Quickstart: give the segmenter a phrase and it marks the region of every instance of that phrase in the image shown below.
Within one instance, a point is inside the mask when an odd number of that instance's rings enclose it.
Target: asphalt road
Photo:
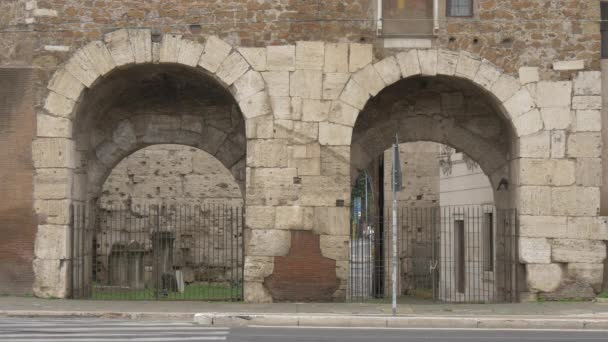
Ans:
[[[354,342],[361,341],[384,342],[394,341],[407,342],[472,342],[516,342],[565,342],[608,341],[608,331],[559,331],[488,330],[409,329],[305,328],[208,328],[185,322],[163,322],[65,318],[59,319],[27,318],[0,318],[0,341],[23,342],[61,341],[98,342],[131,341],[169,342],[186,341],[280,342],[317,341]]]

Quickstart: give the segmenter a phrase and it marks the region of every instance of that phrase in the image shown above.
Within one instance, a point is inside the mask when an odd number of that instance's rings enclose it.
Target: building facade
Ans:
[[[601,290],[608,231],[600,216],[602,177],[602,98],[600,1],[549,0],[515,1],[480,0],[326,1],[139,1],[126,3],[118,0],[80,1],[7,0],[0,3],[1,143],[0,189],[5,196],[0,205],[0,291],[8,293],[30,293],[47,298],[69,296],[70,242],[70,204],[97,202],[110,171],[131,153],[154,144],[179,144],[198,148],[216,157],[230,172],[243,191],[246,215],[244,281],[245,301],[256,302],[291,300],[343,300],[347,286],[351,193],[352,181],[391,145],[397,132],[402,142],[431,141],[451,146],[472,157],[491,181],[496,207],[517,209],[520,224],[519,261],[525,272],[525,299],[548,294],[560,298],[579,288]]]

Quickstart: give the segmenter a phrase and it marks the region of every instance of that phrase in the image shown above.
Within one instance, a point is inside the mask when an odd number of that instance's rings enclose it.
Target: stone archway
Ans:
[[[70,205],[75,202],[90,200],[95,197],[112,167],[125,156],[136,150],[151,144],[172,142],[199,147],[221,156],[222,161],[232,172],[244,188],[245,174],[245,154],[247,138],[267,137],[272,134],[272,114],[263,79],[242,54],[217,37],[209,37],[204,44],[183,39],[180,35],[165,34],[160,42],[152,42],[151,30],[119,30],[106,34],[103,41],[92,42],[75,52],[72,58],[56,71],[48,86],[49,91],[42,110],[38,114],[38,135],[33,143],[32,152],[35,169],[34,195],[39,222],[34,267],[36,278],[33,292],[38,296],[65,297],[68,293]],[[112,97],[112,89],[121,88],[127,95],[131,89],[151,83],[163,84],[163,80],[150,76],[150,71],[173,78],[174,89],[192,86],[198,91],[196,80],[214,85],[228,102],[234,103],[234,108],[227,116],[237,123],[213,129],[204,126],[205,122],[197,121],[196,117],[178,109],[178,116],[172,116],[167,113],[150,111],[139,113],[127,110],[112,112],[114,104],[128,109],[129,102]],[[145,92],[139,94],[139,99],[147,99]],[[234,133],[223,133],[221,128],[226,128]],[[152,101],[165,95],[161,91]],[[139,85],[132,82],[145,81]]]

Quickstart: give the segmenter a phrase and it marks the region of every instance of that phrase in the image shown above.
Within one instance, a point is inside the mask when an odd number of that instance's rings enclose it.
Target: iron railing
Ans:
[[[449,207],[415,208],[397,207],[398,255],[398,270],[397,283],[399,302],[429,302],[434,301],[460,303],[494,303],[517,302],[520,267],[518,260],[518,225],[516,210],[497,209],[493,206],[455,206]],[[351,230],[349,282],[347,300],[357,302],[390,300],[392,294],[391,283],[392,252],[391,245],[392,216],[389,208],[383,217],[364,222],[355,221]]]
[[[181,205],[144,205],[120,206],[106,205],[94,208],[88,208],[82,205],[73,205],[72,242],[72,271],[71,278],[72,297],[105,300],[193,300],[216,301],[240,301],[243,297],[243,209],[222,204],[195,206]]]

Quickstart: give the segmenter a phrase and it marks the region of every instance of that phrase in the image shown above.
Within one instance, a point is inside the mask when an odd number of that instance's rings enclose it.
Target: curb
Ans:
[[[194,316],[194,322],[204,326],[231,327],[264,326],[295,327],[334,327],[349,328],[354,327],[377,328],[441,328],[464,329],[540,329],[561,330],[565,329],[582,330],[608,330],[608,319],[578,318],[534,318],[522,316],[510,317],[458,317],[436,316],[400,316],[396,317],[386,316],[334,315],[299,315],[257,314],[199,313]]]
[[[187,320],[191,321],[193,317],[194,313],[179,313],[157,312],[107,312],[85,311],[29,311],[25,310],[19,311],[6,311],[0,310],[0,317],[28,317],[51,318],[71,317],[74,318],[91,318],[114,319],[143,320],[149,319],[166,320]]]

